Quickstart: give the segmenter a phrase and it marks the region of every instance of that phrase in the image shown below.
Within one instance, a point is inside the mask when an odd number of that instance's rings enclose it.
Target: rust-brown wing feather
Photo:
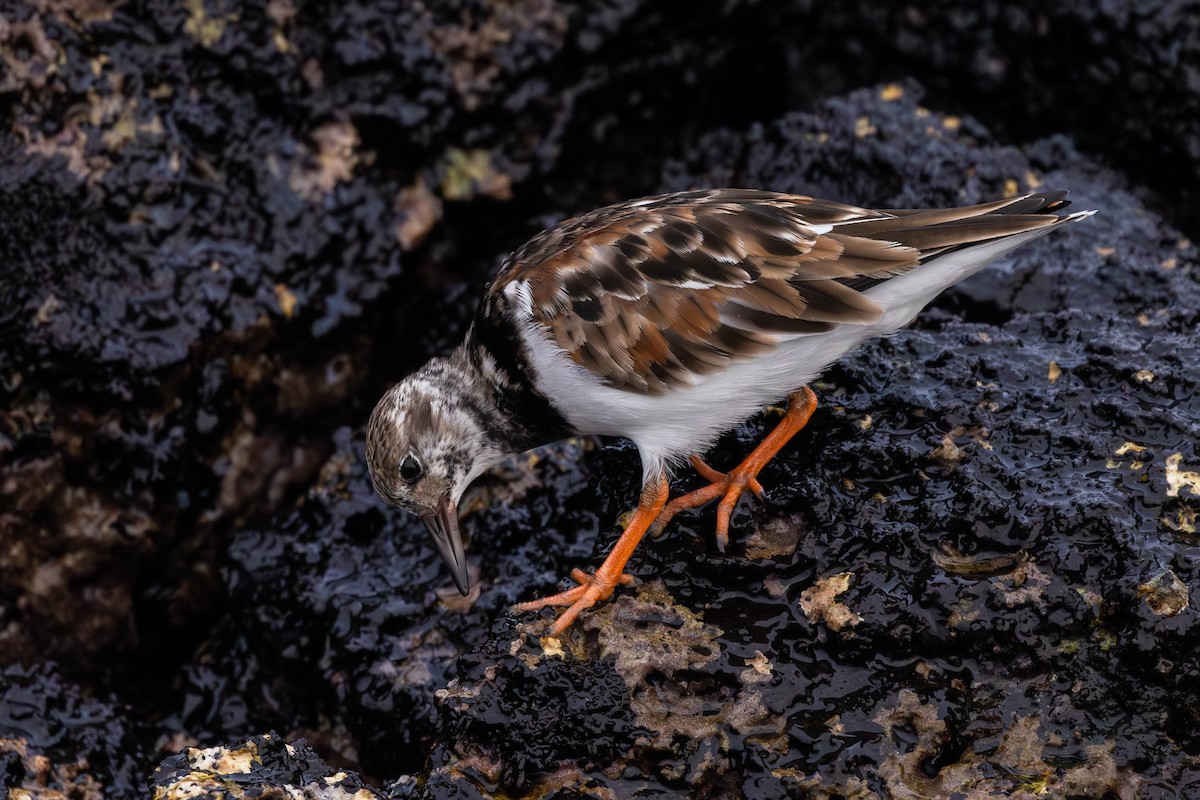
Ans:
[[[921,261],[955,247],[1051,225],[1058,217],[1044,213],[1062,206],[1061,195],[1041,195],[964,208],[930,211],[875,211],[799,196],[752,190],[725,189],[664,195],[610,206],[575,218],[537,236],[511,256],[490,290],[497,299],[518,287],[528,300],[530,314],[571,358],[617,388],[656,394],[691,382],[695,376],[722,370],[731,360],[753,357],[773,349],[783,337],[824,332],[839,324],[876,322],[884,310],[862,292],[866,287],[919,266]],[[1004,213],[1018,203],[1017,213]]]

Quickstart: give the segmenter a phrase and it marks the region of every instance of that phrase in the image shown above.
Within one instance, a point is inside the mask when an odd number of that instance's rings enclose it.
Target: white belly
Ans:
[[[626,437],[638,447],[647,476],[682,461],[692,452],[703,453],[718,436],[790,392],[807,384],[837,358],[876,332],[874,326],[844,326],[829,333],[783,341],[774,351],[753,359],[734,362],[721,372],[699,377],[696,383],[661,395],[641,394],[611,387],[567,355],[537,330],[526,329],[525,338],[539,378],[539,389],[554,402],[574,428],[582,433]]]

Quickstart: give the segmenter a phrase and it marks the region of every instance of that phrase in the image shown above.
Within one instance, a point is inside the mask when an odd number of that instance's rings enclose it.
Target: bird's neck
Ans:
[[[568,436],[571,432],[559,413],[539,394],[529,378],[516,371],[520,366],[509,362],[477,337],[472,330],[461,345],[447,357],[448,366],[460,377],[456,384],[466,409],[473,417],[492,446],[508,455],[514,455]]]

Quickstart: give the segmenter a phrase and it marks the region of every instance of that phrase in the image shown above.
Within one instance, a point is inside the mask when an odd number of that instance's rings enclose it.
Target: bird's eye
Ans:
[[[410,484],[416,481],[421,477],[423,470],[419,460],[410,452],[399,464],[399,472],[401,479]]]

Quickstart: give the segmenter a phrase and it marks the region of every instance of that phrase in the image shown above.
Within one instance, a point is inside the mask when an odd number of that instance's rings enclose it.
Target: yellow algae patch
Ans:
[[[290,318],[294,315],[297,305],[297,299],[295,295],[285,284],[277,283],[274,287],[274,291],[281,311],[285,317]]]
[[[1189,592],[1187,586],[1170,570],[1166,570],[1138,587],[1139,594],[1155,614],[1161,616],[1175,616],[1189,606]]]
[[[412,250],[421,244],[432,229],[442,219],[443,209],[441,200],[432,192],[423,179],[419,178],[414,184],[402,190],[395,203],[395,209],[400,213],[401,217],[395,228],[396,238],[404,250]]]
[[[481,149],[464,150],[457,148],[450,148],[446,154],[441,185],[441,195],[447,200],[468,200],[480,194],[498,200],[511,200],[511,178],[495,168],[488,151]]]
[[[1188,505],[1184,504],[1176,513],[1174,516],[1165,516],[1161,518],[1162,524],[1169,529],[1179,532],[1194,534],[1198,532],[1197,523],[1199,514],[1197,510]]]
[[[212,16],[208,14],[203,0],[186,0],[185,5],[189,15],[184,24],[184,32],[205,47],[211,47],[219,41],[228,23],[234,22],[239,18],[236,14]]]
[[[311,134],[318,151],[309,158],[302,158],[293,164],[288,180],[290,188],[300,196],[311,200],[330,193],[337,184],[350,180],[359,161],[357,150],[360,140],[356,127],[348,121],[335,121],[320,126]]]
[[[810,622],[815,622],[819,619],[823,620],[831,630],[837,631],[858,625],[863,619],[843,603],[838,602],[835,598],[849,590],[854,575],[850,571],[819,579],[814,586],[802,592],[799,599],[801,609]]]
[[[197,770],[221,775],[244,774],[250,773],[256,763],[260,763],[257,747],[253,742],[247,742],[243,747],[232,749],[217,747],[207,749],[189,748],[187,752],[187,761]]]
[[[1190,494],[1200,497],[1200,473],[1181,469],[1182,453],[1175,453],[1168,457],[1165,463],[1166,469],[1167,493],[1168,497],[1178,497],[1182,489],[1188,489]]]

